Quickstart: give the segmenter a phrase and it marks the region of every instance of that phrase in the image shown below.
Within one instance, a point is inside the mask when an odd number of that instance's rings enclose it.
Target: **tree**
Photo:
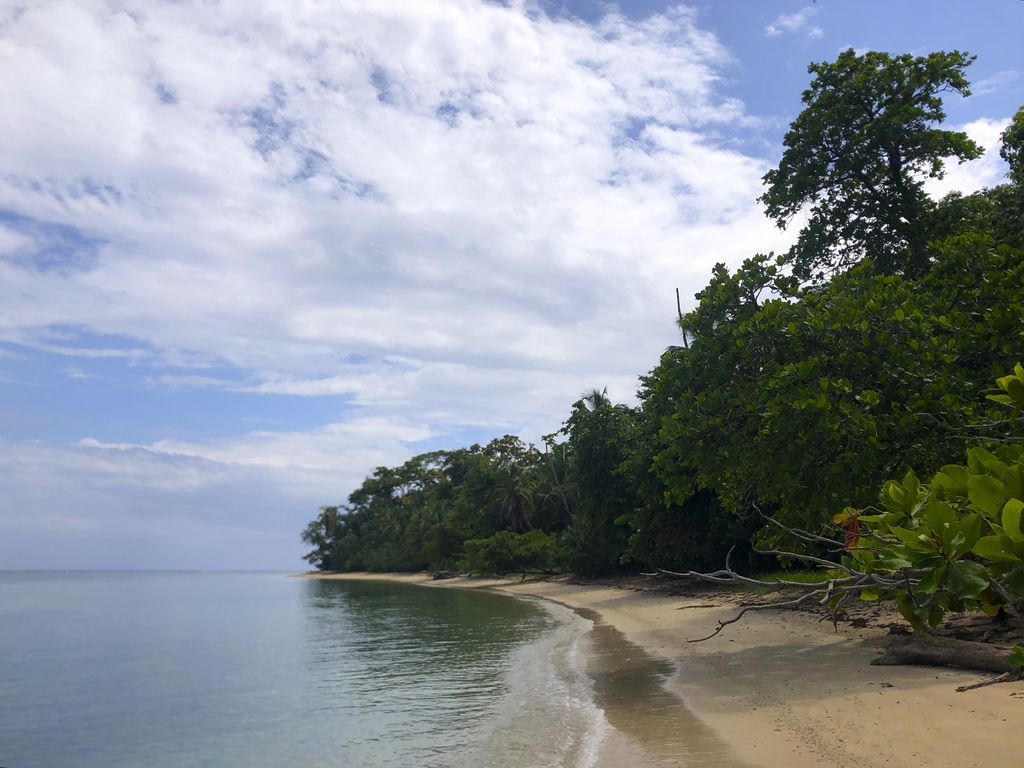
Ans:
[[[498,503],[500,516],[512,532],[520,533],[531,528],[530,515],[534,507],[532,491],[527,482],[524,468],[520,463],[507,462],[502,468],[502,476],[497,490],[499,495]]]
[[[797,277],[818,283],[869,255],[881,273],[924,273],[929,265],[927,217],[932,205],[923,188],[925,178],[942,178],[944,158],[954,157],[962,161],[978,157],[983,150],[963,133],[933,127],[945,120],[941,95],[947,93],[970,94],[964,70],[975,58],[960,51],[937,52],[921,57],[871,52],[859,56],[852,49],[842,52],[835,62],[812,63],[807,70],[816,76],[801,98],[806,107],[793,122],[784,140],[785,150],[778,167],[763,176],[768,189],[761,197],[769,216],[783,228],[808,205],[809,219],[787,259]]]
[[[341,527],[341,516],[336,506],[322,506],[317,518],[309,523],[301,536],[303,542],[312,546],[313,550],[302,557],[319,570],[331,570],[337,566],[332,562],[331,549],[334,539]]]
[[[573,409],[562,430],[568,439],[569,448],[575,458],[577,502],[573,524],[565,533],[569,565],[575,572],[587,575],[602,575],[617,568],[626,552],[630,529],[624,517],[635,505],[632,486],[622,467],[636,442],[638,431],[635,411],[624,405],[612,405],[605,392],[594,389],[573,404]]]
[[[1024,186],[1024,107],[1021,107],[1016,113],[1010,124],[1002,135],[1002,145],[1000,154],[1010,167],[1009,175],[1016,185]]]

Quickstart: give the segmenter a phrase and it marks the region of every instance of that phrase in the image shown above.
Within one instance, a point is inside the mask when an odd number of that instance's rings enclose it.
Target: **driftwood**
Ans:
[[[871,664],[879,666],[902,665],[921,665],[948,667],[1008,674],[1011,670],[1009,661],[1013,648],[1009,646],[965,640],[922,632],[895,637],[883,651]]]
[[[996,677],[957,687],[958,692],[968,691],[994,684],[1022,680],[1022,670],[1014,670],[1010,664],[1012,646],[965,640],[928,633],[916,633],[895,638],[871,664],[883,666],[896,665],[921,665],[949,667],[998,673]]]

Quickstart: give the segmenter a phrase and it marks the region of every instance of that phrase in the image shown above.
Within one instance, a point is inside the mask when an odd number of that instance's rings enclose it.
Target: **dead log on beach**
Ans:
[[[922,632],[895,636],[871,664],[877,666],[910,665],[938,666],[999,673],[1011,672],[1010,657],[1013,650],[1012,646],[965,640]]]

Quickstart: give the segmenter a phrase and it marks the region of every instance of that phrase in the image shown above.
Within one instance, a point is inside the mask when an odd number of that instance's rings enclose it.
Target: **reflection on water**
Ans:
[[[532,603],[469,591],[440,590],[385,583],[309,580],[304,583],[305,650],[315,710],[323,716],[345,724],[336,734],[338,748],[354,765],[393,766],[469,766],[469,757],[496,715],[497,705],[508,692],[507,671],[512,651],[553,626],[553,617]]]
[[[558,624],[551,615],[534,604],[493,595],[429,589],[405,585],[342,583],[294,579],[278,574],[172,573],[0,573],[0,766],[7,768],[197,768],[380,768],[481,766],[468,755],[489,737],[510,683],[508,671],[516,654]]]

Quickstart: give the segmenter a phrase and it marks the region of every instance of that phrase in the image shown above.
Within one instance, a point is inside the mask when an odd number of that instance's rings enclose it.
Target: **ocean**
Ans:
[[[300,579],[277,573],[25,572],[0,574],[0,767],[5,768],[290,768],[594,768],[610,733],[662,726],[641,737],[655,746],[652,765],[722,765],[718,744],[662,685],[672,670],[621,639],[609,626],[596,633],[594,619],[549,602],[473,590],[437,589],[385,582]]]

